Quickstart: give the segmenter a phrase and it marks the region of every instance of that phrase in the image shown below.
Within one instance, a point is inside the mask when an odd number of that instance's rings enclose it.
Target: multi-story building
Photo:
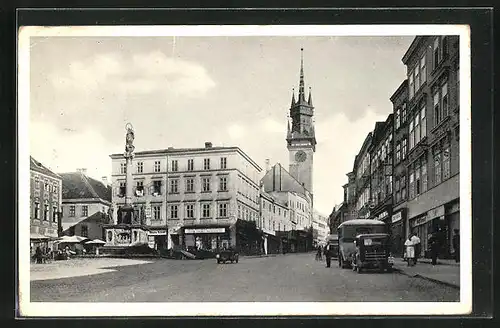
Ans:
[[[392,189],[393,185],[392,176],[393,130],[393,114],[389,114],[388,118],[381,124],[377,123],[373,135],[369,151],[371,159],[370,164],[371,192],[371,203],[370,218],[384,221],[389,225],[390,218],[392,217]]]
[[[408,80],[404,80],[391,97],[390,99],[393,104],[393,113],[394,117],[393,134],[394,146],[393,157],[393,206],[391,220],[391,227],[393,254],[400,256],[404,253],[404,243],[409,232],[407,224],[407,170],[408,136],[407,101],[408,99]]]
[[[136,210],[134,217],[137,222],[142,222],[148,229],[150,244],[158,248],[171,248],[178,247],[210,250],[230,245],[240,247],[243,252],[260,247],[261,237],[256,235],[256,226],[259,216],[259,175],[261,168],[246,154],[239,147],[214,147],[208,141],[203,148],[173,148],[136,152],[133,161],[133,174],[134,194],[132,201]],[[117,207],[125,205],[125,161],[122,154],[111,154],[113,171],[112,180],[114,190],[112,203]]]
[[[110,219],[111,193],[111,188],[106,181],[101,182],[86,175],[86,169],[80,169],[76,172],[64,173],[60,173],[62,180],[62,225],[63,235],[67,235],[71,236],[75,235],[89,238],[90,239],[98,239],[105,240],[103,225],[108,224]]]
[[[440,256],[450,255],[453,251],[450,241],[454,230],[459,228],[459,80],[459,36],[417,36],[401,60],[407,67],[408,85],[408,103],[407,107],[408,133],[408,155],[406,161],[408,179],[407,204],[409,229],[416,232],[421,238],[424,250],[428,249],[427,240],[430,234],[436,235],[441,245]]]
[[[61,177],[50,170],[41,163],[30,156],[30,221],[30,244],[33,251],[37,247],[53,247],[53,241],[57,238],[60,231],[60,213],[62,198],[61,194],[62,184]]]
[[[287,203],[262,190],[261,189],[260,194],[261,207],[260,205],[260,219],[258,225],[259,229],[263,232],[264,238],[264,254],[270,254],[282,252],[283,247],[287,247],[282,242],[280,236],[282,232],[291,231],[293,227],[290,217],[290,212]]]
[[[330,231],[328,224],[328,217],[321,214],[314,210],[313,215],[313,242],[315,246],[319,245],[324,243]]]
[[[370,175],[370,155],[369,148],[371,144],[373,132],[370,132],[365,139],[359,152],[355,158],[353,171],[355,183],[355,193],[354,191],[355,199],[354,203],[355,217],[358,218],[368,218],[370,215],[370,199],[371,195],[370,182],[371,182]]]

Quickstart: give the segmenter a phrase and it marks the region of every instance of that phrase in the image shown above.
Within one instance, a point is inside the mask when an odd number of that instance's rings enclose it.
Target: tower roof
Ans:
[[[299,93],[298,100],[299,102],[304,101],[305,101],[305,90],[304,92],[305,85],[304,78],[303,59],[303,48],[301,48],[301,60],[300,69],[299,88]]]

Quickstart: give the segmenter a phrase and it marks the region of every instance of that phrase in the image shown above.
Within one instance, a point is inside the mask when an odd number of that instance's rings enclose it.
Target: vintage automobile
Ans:
[[[334,234],[331,234],[327,236],[326,241],[326,245],[330,247],[330,251],[333,259],[338,257],[339,249],[339,242],[338,235]]]
[[[351,265],[353,256],[357,250],[354,244],[355,237],[360,234],[383,233],[387,233],[387,228],[385,223],[379,220],[363,219],[355,219],[346,221],[339,225],[337,230],[339,243],[338,262],[340,268],[349,268]]]
[[[217,261],[218,264],[223,263],[225,264],[228,260],[232,263],[238,263],[239,258],[239,254],[235,249],[229,248],[230,249],[226,249],[218,250],[215,257],[216,257]]]
[[[356,236],[354,242],[356,249],[355,255],[352,258],[351,268],[359,273],[366,269],[377,269],[383,272],[384,271],[391,272],[394,261],[390,253],[391,246],[389,234],[383,233],[375,233],[373,234],[361,234]]]

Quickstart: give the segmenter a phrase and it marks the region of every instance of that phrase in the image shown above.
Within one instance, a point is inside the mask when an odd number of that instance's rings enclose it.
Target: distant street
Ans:
[[[238,264],[217,264],[215,260],[189,260],[181,261],[158,259],[152,263],[110,268],[115,271],[86,276],[49,280],[31,281],[31,301],[88,302],[224,302],[251,301],[262,302],[301,301],[305,302],[324,301],[338,302],[353,301],[357,302],[402,301],[458,301],[460,291],[417,278],[412,278],[396,273],[387,273],[371,272],[359,274],[348,269],[340,269],[336,262],[332,262],[332,267],[327,269],[324,262],[315,261],[313,252],[306,254],[292,254],[258,258],[241,258]]]

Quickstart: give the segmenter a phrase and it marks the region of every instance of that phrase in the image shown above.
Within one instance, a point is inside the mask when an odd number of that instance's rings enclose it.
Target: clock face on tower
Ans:
[[[295,160],[298,162],[304,162],[306,160],[307,156],[307,155],[304,151],[300,150],[295,154]]]

